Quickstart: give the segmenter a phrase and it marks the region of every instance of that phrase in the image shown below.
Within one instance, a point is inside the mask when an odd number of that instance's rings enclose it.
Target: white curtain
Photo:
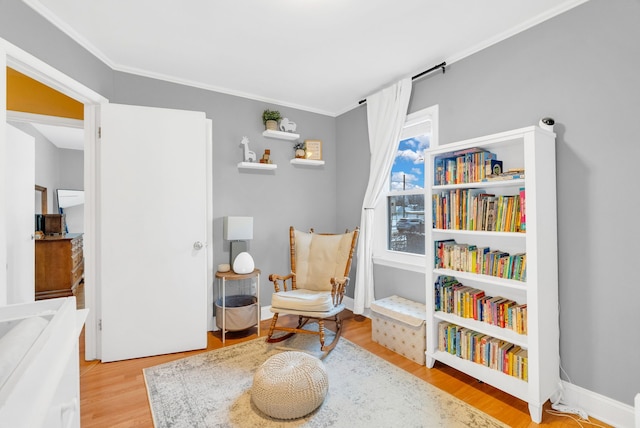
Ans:
[[[374,209],[378,202],[390,173],[397,149],[400,136],[406,117],[412,86],[410,77],[399,82],[367,98],[368,129],[370,144],[370,176],[364,199],[361,216],[359,242],[357,252],[357,270],[354,295],[354,313],[362,314],[365,308],[369,308],[374,299],[373,262],[372,260],[375,231],[374,226]]]

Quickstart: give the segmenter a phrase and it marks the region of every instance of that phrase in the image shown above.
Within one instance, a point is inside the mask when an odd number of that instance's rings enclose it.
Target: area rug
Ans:
[[[327,355],[318,353],[319,343],[316,336],[298,335],[278,344],[268,344],[263,337],[145,369],[144,374],[155,426],[159,428],[257,427],[403,427],[507,427],[502,423],[347,340],[342,338],[334,350]],[[323,404],[314,412],[300,419],[287,421],[273,419],[260,412],[252,403],[250,392],[254,372],[269,356],[289,350],[303,350],[321,358],[329,375],[329,391]]]

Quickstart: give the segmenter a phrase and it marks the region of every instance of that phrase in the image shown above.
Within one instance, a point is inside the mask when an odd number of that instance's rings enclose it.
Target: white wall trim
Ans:
[[[53,116],[7,110],[7,120],[17,122],[33,123],[74,128],[83,129],[84,127],[84,120]]]
[[[586,411],[589,415],[615,427],[624,428],[634,428],[634,410],[633,406],[628,405],[562,380],[562,385],[564,389],[563,402],[574,407],[578,407]]]
[[[7,66],[40,82],[82,103],[97,104],[109,102],[106,98],[63,73],[20,48],[1,38],[0,42],[6,53]]]

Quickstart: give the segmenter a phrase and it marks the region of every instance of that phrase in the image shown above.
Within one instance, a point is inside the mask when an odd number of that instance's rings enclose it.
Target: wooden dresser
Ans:
[[[62,236],[49,236],[35,241],[35,278],[36,300],[60,297],[72,296],[77,286],[83,278],[84,269],[83,246],[83,239],[82,234],[67,234]]]

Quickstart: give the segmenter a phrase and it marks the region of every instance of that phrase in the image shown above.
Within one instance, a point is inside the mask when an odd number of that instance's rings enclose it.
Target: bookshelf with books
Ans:
[[[430,179],[426,197],[431,199],[431,204],[425,204],[425,217],[433,220],[426,249],[427,271],[427,338],[426,365],[431,368],[438,362],[449,365],[527,402],[532,420],[541,423],[543,404],[557,392],[560,385],[555,160],[555,133],[533,126],[436,147],[426,152],[427,175]]]

